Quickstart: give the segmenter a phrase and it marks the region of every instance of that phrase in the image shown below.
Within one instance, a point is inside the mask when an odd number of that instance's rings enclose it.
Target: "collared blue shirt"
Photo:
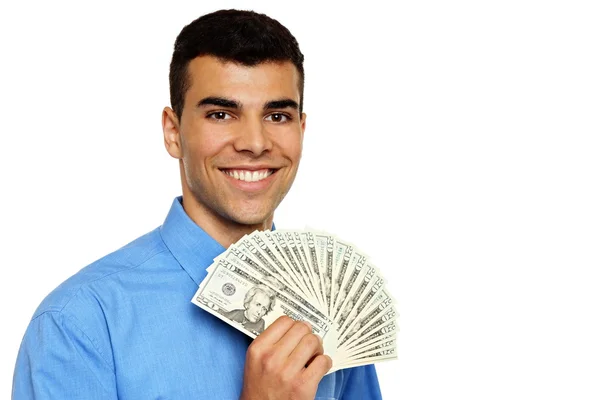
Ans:
[[[193,304],[191,300],[214,258],[225,250],[186,215],[179,196],[174,202],[162,226],[84,268],[60,285],[45,298],[34,314],[22,341],[13,378],[12,400],[33,399],[103,400],[158,399],[206,399],[217,400],[238,399],[241,392],[246,351],[251,339]],[[369,400],[381,398],[374,365],[337,371],[324,377],[318,388],[317,399]]]

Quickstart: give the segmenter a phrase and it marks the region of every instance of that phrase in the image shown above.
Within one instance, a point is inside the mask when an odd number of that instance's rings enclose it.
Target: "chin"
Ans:
[[[263,225],[266,223],[266,219],[262,218],[250,219],[252,218],[238,218],[234,219],[235,222],[241,225],[253,226],[258,225]]]
[[[273,211],[259,210],[245,210],[240,212],[238,208],[238,212],[233,212],[229,214],[229,218],[239,224],[246,225],[260,225],[265,223],[265,222],[273,217]]]

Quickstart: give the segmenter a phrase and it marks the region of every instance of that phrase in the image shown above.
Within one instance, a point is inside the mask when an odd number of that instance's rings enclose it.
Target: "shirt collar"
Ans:
[[[182,197],[180,196],[175,198],[168,214],[163,224],[160,228],[160,232],[164,243],[181,266],[198,286],[207,275],[206,268],[211,265],[216,257],[225,251],[225,248],[210,236],[191,219],[186,213],[182,205]]]

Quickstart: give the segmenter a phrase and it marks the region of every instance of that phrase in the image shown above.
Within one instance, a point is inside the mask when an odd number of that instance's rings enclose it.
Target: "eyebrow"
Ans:
[[[241,104],[237,101],[225,98],[219,97],[206,97],[201,100],[197,103],[197,107],[200,107],[210,105],[229,108],[233,108],[237,109],[241,108]]]
[[[197,107],[208,106],[216,106],[235,109],[241,109],[242,105],[238,101],[226,98],[220,97],[211,96],[202,99],[197,103]],[[264,103],[263,110],[279,109],[286,108],[291,108],[297,110],[300,108],[297,102],[288,98],[283,99],[271,101]]]
[[[282,100],[271,101],[266,103],[263,108],[265,110],[276,109],[287,108],[291,108],[296,110],[300,107],[296,101],[289,99],[280,99]]]

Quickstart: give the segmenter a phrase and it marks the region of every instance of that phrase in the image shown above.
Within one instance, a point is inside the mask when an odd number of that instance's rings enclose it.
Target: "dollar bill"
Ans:
[[[396,339],[392,337],[386,339],[374,342],[359,348],[354,347],[349,351],[345,355],[348,361],[359,359],[363,359],[364,357],[369,356],[378,355],[379,351],[385,350],[396,349]]]
[[[356,322],[352,325],[347,333],[339,341],[339,347],[347,348],[353,345],[354,342],[358,340],[363,336],[376,329],[390,320],[396,318],[396,312],[392,304],[388,304],[387,306],[380,304],[364,317],[362,318],[357,318]]]
[[[296,287],[303,296],[309,296],[300,283],[297,276],[281,258],[268,242],[268,238],[265,238],[258,233],[260,232],[255,232],[248,236],[249,242],[253,245],[257,253],[261,255],[261,262],[274,265],[278,271],[288,277],[290,281],[290,286]]]
[[[363,355],[359,357],[349,360],[339,365],[338,369],[343,368],[349,368],[373,363],[379,361],[390,360],[397,359],[397,347],[392,347],[394,348],[383,349],[367,355]]]
[[[331,313],[335,316],[339,311],[346,300],[354,285],[359,284],[372,266],[367,263],[367,258],[358,252],[353,252],[350,258],[348,267],[342,280],[337,302],[334,306]]]
[[[309,273],[302,260],[294,242],[293,237],[289,237],[281,232],[273,232],[272,236],[273,236],[278,246],[281,250],[285,259],[300,279],[309,294],[315,301],[317,297],[311,282]]]
[[[346,350],[340,349],[340,351],[347,354],[359,349],[377,342],[393,339],[395,339],[396,335],[396,321],[397,320],[393,319],[386,322],[376,329],[371,330],[368,334],[363,335],[353,343],[353,345]]]
[[[314,333],[325,339],[331,325],[316,316],[302,306],[290,299],[277,289],[276,285],[263,279],[259,279],[241,268],[237,267],[222,258],[215,267],[212,273],[199,288],[192,300],[193,303],[235,327],[249,336],[255,337],[263,331],[280,316],[287,315],[296,320],[308,321],[312,326]]]
[[[373,298],[379,294],[379,290],[383,290],[384,279],[374,274],[377,272],[373,269],[370,273],[365,274],[361,283],[357,286],[357,290],[351,295],[347,296],[336,316],[335,319],[339,326],[339,335],[344,334],[345,331],[350,323],[353,322],[355,317],[363,312],[363,310],[371,304]]]
[[[262,231],[250,236],[251,238],[262,242],[267,245],[265,250],[269,256],[274,256],[292,276],[294,276],[297,287],[308,299],[313,297],[297,264],[294,264],[289,261],[286,256],[287,248],[285,241],[279,243],[274,233],[272,232]]]
[[[235,248],[246,257],[243,261],[251,265],[260,265],[269,270],[272,274],[281,278],[281,280],[291,287],[295,287],[295,284],[291,276],[284,270],[275,263],[270,261],[249,238],[245,237],[240,240]]]
[[[317,291],[317,295],[323,308],[326,309],[324,291],[325,293],[323,275],[321,271],[322,268],[319,264],[319,260],[317,254],[317,250],[313,233],[309,231],[300,232],[300,236],[304,250],[307,256],[307,261],[310,269],[315,279],[314,286]]]
[[[292,249],[302,269],[309,278],[310,289],[315,296],[315,297],[322,309],[324,303],[320,292],[319,277],[315,274],[315,270],[311,265],[308,251],[302,237],[302,232],[294,231],[284,231],[282,232],[284,233],[289,245]]]
[[[390,346],[390,341],[395,347],[396,343],[396,336],[395,332],[391,332],[385,335],[374,337],[373,336],[374,333],[379,333],[381,329],[376,329],[373,333],[373,330],[369,335],[365,335],[372,338],[368,340],[364,340],[362,337],[354,343],[351,347],[340,350],[344,353],[344,357],[347,359],[353,358],[358,354],[366,354],[369,352],[374,351],[374,349],[379,349]]]
[[[333,323],[332,322],[329,317],[324,314],[319,307],[315,305],[297,293],[294,288],[290,287],[283,282],[275,275],[258,263],[248,262],[249,260],[244,261],[239,257],[238,257],[236,249],[231,249],[231,251],[227,251],[217,259],[223,259],[241,269],[251,274],[259,280],[274,278],[268,281],[289,298],[310,311],[329,324]],[[245,257],[242,253],[240,257]]]
[[[336,238],[335,242],[332,274],[332,292],[330,309],[333,310],[332,315],[336,315],[335,307],[340,291],[344,275],[352,258],[352,255],[355,247]]]
[[[323,338],[325,353],[332,357],[334,366],[328,373],[341,369],[397,358],[397,339],[398,323],[394,300],[385,286],[386,282],[380,272],[356,246],[333,235],[313,229],[307,229],[300,231],[288,230],[268,231],[256,231],[243,237],[214,259],[191,302],[251,337],[256,337],[282,315],[287,315],[294,319],[310,322],[313,332]]]
[[[334,242],[335,240],[333,236],[323,233],[315,231],[313,235],[315,239],[315,247],[317,250],[317,255],[319,262],[319,264],[322,268],[323,279],[324,283],[323,287],[325,304],[328,313],[330,314],[331,310],[331,292],[332,284],[331,286],[333,271],[333,256]]]

